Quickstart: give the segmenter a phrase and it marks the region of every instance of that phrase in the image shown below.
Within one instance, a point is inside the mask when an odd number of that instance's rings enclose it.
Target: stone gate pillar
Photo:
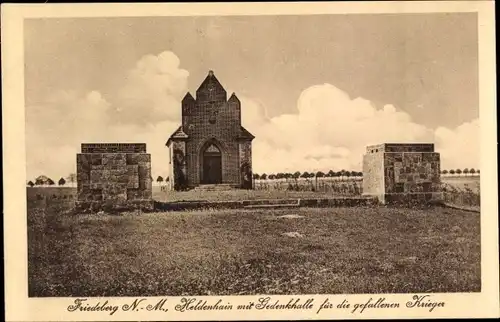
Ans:
[[[111,143],[104,144],[82,144],[81,153],[77,154],[77,209],[81,211],[116,210],[140,209],[153,210],[151,167],[151,156],[146,151],[146,144]]]
[[[423,203],[431,201],[438,201],[442,200],[442,195],[440,191],[440,154],[434,151],[434,144],[386,144],[367,146],[366,153],[363,157],[363,194],[377,197],[382,204],[395,203]]]

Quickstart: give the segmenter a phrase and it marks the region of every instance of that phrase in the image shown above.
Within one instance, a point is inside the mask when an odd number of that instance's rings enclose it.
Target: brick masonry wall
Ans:
[[[240,183],[243,188],[249,189],[253,189],[252,170],[252,157],[251,142],[249,141],[239,142],[239,157],[240,179]]]
[[[434,144],[385,144],[384,147],[384,152],[388,152],[386,153],[393,152],[434,152]]]
[[[172,189],[179,185],[183,188],[188,185],[187,167],[186,148],[186,142],[179,140],[180,141],[173,140],[171,144],[169,149],[170,157],[170,183]]]
[[[390,152],[434,152],[434,144],[404,144],[386,143],[382,144],[367,146],[366,151],[367,153]]]
[[[81,152],[84,153],[146,153],[146,143],[82,143],[81,146]]]
[[[152,208],[151,155],[146,153],[81,153],[77,155],[77,207],[81,210],[98,209],[104,206],[112,208],[134,208],[139,206],[145,209]]]
[[[190,137],[186,144],[186,158],[187,180],[189,186],[196,186],[200,184],[202,168],[200,168],[203,149],[207,146],[207,142],[211,141],[221,150],[222,156],[222,183],[229,184],[240,184],[239,149],[239,143],[236,139],[240,132],[241,121],[240,102],[232,97],[228,102],[226,92],[216,79],[208,77],[202,84],[196,95],[196,99],[189,96],[182,102],[182,110],[183,130]]]

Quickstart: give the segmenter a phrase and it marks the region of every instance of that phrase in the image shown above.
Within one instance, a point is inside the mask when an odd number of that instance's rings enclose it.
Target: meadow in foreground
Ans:
[[[467,292],[480,291],[480,239],[479,214],[443,208],[418,209],[388,208],[343,208],[260,210],[238,210],[109,215],[78,215],[50,207],[29,209],[29,296],[120,296],[199,295],[349,293]]]

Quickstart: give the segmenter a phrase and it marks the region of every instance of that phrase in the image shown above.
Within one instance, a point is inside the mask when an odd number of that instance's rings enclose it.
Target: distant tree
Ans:
[[[462,170],[460,169],[456,169],[455,172],[456,174],[460,175],[462,172]]]
[[[260,175],[258,173],[254,173],[253,175],[253,179],[258,180],[260,179]]]
[[[469,169],[467,168],[466,167],[463,171],[463,172],[466,177],[469,172]]]
[[[474,168],[471,168],[469,171],[470,174],[473,175],[477,172],[476,171]]]
[[[35,184],[31,181],[30,180],[27,184],[28,186],[33,187]]]
[[[349,171],[345,171],[344,174],[348,179],[351,175],[351,172]]]
[[[165,182],[169,182],[169,177],[168,175],[165,179]]]
[[[276,175],[274,174],[270,174],[268,177],[269,180],[273,180],[276,179]]]
[[[480,169],[476,170],[476,172],[479,176],[480,172]]]
[[[52,179],[48,178],[47,183],[50,187],[51,186],[55,184],[55,183]]]
[[[449,170],[449,173],[452,175],[456,174],[455,173],[455,171],[456,170],[453,169]]]
[[[448,170],[443,170],[440,172],[444,175],[448,174]]]
[[[307,171],[301,174],[303,175],[299,176],[302,178],[309,178],[309,174]]]
[[[44,175],[41,175],[35,179],[35,185],[39,185],[38,186],[49,184],[48,183],[49,178]]]
[[[351,171],[351,175],[352,177],[356,177],[358,173],[357,171]]]
[[[74,184],[77,180],[77,177],[76,173],[71,173],[66,177],[68,178],[66,178],[69,183],[70,181],[71,186],[74,186]]]
[[[161,185],[164,180],[165,179],[161,176],[158,176],[156,180],[160,186],[161,186]]]
[[[66,181],[65,179],[61,177],[58,182],[59,187],[60,186],[64,186],[66,182]]]
[[[359,171],[361,172],[358,172],[358,176],[361,177],[363,177],[363,172]]]
[[[335,172],[333,170],[329,170],[329,172],[327,174],[328,177],[334,177],[335,176]]]
[[[260,179],[265,180],[267,179],[267,174],[265,173],[261,175],[260,178]]]

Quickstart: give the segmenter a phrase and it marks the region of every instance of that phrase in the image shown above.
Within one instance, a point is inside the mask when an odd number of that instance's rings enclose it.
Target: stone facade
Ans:
[[[115,144],[82,144],[81,149],[82,153],[77,154],[77,208],[82,211],[90,210],[95,211],[101,209],[133,209],[140,208],[144,210],[152,210],[153,206],[152,193],[151,162],[151,156],[146,152],[146,144]]]
[[[434,144],[380,144],[380,145],[367,146],[366,153],[363,158],[363,194],[377,197],[382,204],[390,203],[425,202],[430,201],[441,200],[440,185],[440,154],[434,151]]]
[[[241,104],[234,92],[227,100],[227,93],[211,70],[196,92],[196,99],[188,92],[182,101],[182,124],[170,137],[166,144],[169,149],[170,157],[170,188],[176,190],[182,190],[191,188],[204,184],[226,184],[236,187],[252,189],[252,171],[251,144],[254,136],[241,126]]]

